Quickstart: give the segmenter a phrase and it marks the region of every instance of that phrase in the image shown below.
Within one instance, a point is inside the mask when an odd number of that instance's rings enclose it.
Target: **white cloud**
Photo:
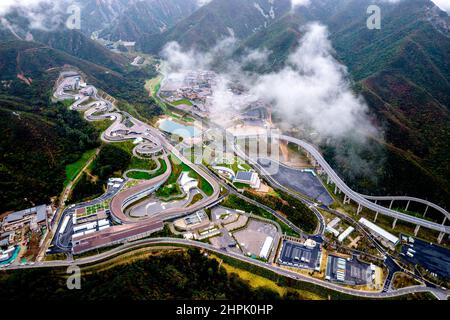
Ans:
[[[210,3],[212,0],[197,0],[197,3],[199,7],[203,6]]]
[[[432,0],[439,8],[447,12],[448,13],[450,13],[450,0]]]
[[[0,3],[0,15],[4,15],[8,13],[13,9],[18,8],[31,9],[36,8],[40,5],[43,4],[54,3],[57,1],[51,0],[1,0]]]
[[[352,91],[346,68],[337,62],[332,55],[333,51],[331,43],[328,38],[328,32],[325,26],[314,23],[305,28],[306,33],[302,39],[299,47],[289,58],[288,65],[280,71],[260,77],[251,90],[256,95],[272,102],[279,111],[283,114],[286,121],[293,125],[301,123],[309,127],[324,137],[341,137],[355,133],[363,135],[376,132],[367,117],[367,107],[362,98],[355,95]]]
[[[291,0],[292,9],[294,9],[298,7],[304,6],[308,6],[310,4],[311,0]]]
[[[67,5],[68,1],[66,0],[13,0],[0,0],[0,17],[3,17],[13,11],[17,11],[22,16],[28,19],[30,28],[32,29],[51,30],[61,25],[65,6]]]
[[[260,75],[243,71],[246,64],[258,65],[267,61],[268,51],[247,51],[239,61],[229,62],[229,58],[237,41],[233,38],[225,39],[209,52],[201,53],[192,50],[184,52],[177,43],[170,43],[163,51],[163,56],[166,60],[167,71],[172,77],[176,76],[183,77],[186,70],[211,69],[213,64],[217,62],[217,58],[222,61],[227,61],[227,69],[221,73],[213,98],[213,104],[212,117],[219,117],[233,111],[241,97],[234,95],[229,88],[230,84],[238,82],[248,88],[252,99],[260,99],[270,102],[273,106],[284,118],[284,122],[294,126],[301,126],[309,128],[324,138],[330,137],[339,138],[350,136],[359,137],[377,133],[368,119],[367,112],[368,108],[362,98],[353,93],[346,68],[334,59],[332,46],[328,36],[328,31],[325,26],[315,23],[305,28],[303,37],[297,50],[291,54],[286,67],[279,71],[264,75]]]
[[[221,57],[225,59],[231,56],[234,51],[237,47],[238,43],[237,39],[233,37],[229,37],[218,42],[209,52],[199,52],[192,49],[185,52],[177,42],[171,42],[165,45],[161,53],[162,57],[167,61],[165,65],[168,73],[174,72],[199,69],[210,69],[216,58]]]
[[[237,61],[231,61],[229,55],[223,55],[223,48],[227,47],[226,43],[235,43],[233,39],[224,40],[209,52],[201,53],[192,50],[185,51],[175,42],[166,47],[163,54],[167,61],[166,66],[171,78],[182,80],[188,70],[211,69],[218,60],[224,62],[226,68],[219,74],[211,101],[211,119],[224,126],[231,125],[237,110],[259,100],[268,103],[281,121],[280,126],[283,130],[295,128],[306,129],[305,133],[317,133],[309,136],[317,143],[325,143],[336,147],[335,160],[345,168],[351,168],[347,174],[358,178],[363,176],[369,179],[375,179],[374,168],[382,167],[383,156],[375,161],[373,156],[383,154],[372,144],[367,144],[369,135],[382,139],[382,134],[371,123],[368,113],[368,108],[362,97],[353,93],[346,68],[333,58],[333,50],[326,27],[316,23],[302,30],[304,35],[297,50],[290,55],[287,65],[280,71],[262,75],[244,71],[244,66],[248,63],[264,61],[267,57],[268,51],[248,51]],[[230,88],[237,85],[241,85],[249,90],[247,94],[235,94]],[[365,159],[367,154],[371,155],[370,161]],[[352,141],[352,143],[341,143],[344,141]]]
[[[247,65],[254,65],[258,67],[263,66],[263,65],[268,63],[268,59],[271,52],[265,48],[263,49],[248,51],[246,53],[242,59],[242,64]]]

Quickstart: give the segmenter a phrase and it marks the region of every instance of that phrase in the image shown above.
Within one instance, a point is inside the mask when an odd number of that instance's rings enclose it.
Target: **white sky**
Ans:
[[[6,14],[11,7],[19,5],[23,7],[30,7],[35,6],[42,2],[51,2],[56,0],[0,0],[0,15]],[[431,0],[442,9],[450,13],[450,0]],[[308,5],[311,0],[291,0],[294,7],[297,6]],[[212,0],[198,0],[199,5],[203,5],[210,2]],[[392,1],[398,1],[394,0]]]
[[[450,0],[432,0],[435,4],[443,10],[449,13],[450,13]],[[312,0],[291,0],[292,6],[294,8],[298,6],[308,6]],[[409,0],[387,0],[385,1],[392,2],[407,1]]]
[[[450,0],[433,0],[433,2],[443,10],[448,12],[449,14],[450,12]]]

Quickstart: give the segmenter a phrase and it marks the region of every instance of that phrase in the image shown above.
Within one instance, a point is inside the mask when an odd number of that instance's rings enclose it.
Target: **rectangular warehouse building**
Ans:
[[[360,223],[368,228],[371,232],[377,236],[382,238],[395,246],[399,243],[399,238],[393,235],[380,227],[364,218],[360,218],[359,223]]]
[[[272,247],[273,241],[274,239],[271,237],[267,237],[264,243],[259,256],[263,259],[268,259]]]

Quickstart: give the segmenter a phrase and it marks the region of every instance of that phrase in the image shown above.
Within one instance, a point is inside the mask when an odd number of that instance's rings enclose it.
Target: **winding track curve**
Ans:
[[[146,220],[139,221],[139,223],[151,222],[158,218],[163,221],[173,219],[180,216],[195,212],[214,203],[219,199],[221,190],[220,186],[214,178],[204,171],[195,166],[190,160],[186,158],[174,147],[168,142],[164,135],[156,129],[124,112],[114,111],[115,108],[111,102],[99,96],[97,88],[91,85],[86,86],[85,91],[92,90],[92,96],[95,101],[84,105],[82,104],[90,99],[80,94],[69,94],[64,91],[64,85],[70,83],[72,76],[58,80],[54,96],[57,100],[77,99],[71,106],[70,109],[84,112],[85,119],[89,121],[98,121],[110,119],[115,121],[102,133],[102,140],[107,143],[127,141],[141,138],[143,141],[134,148],[133,153],[137,152],[141,149],[147,147],[162,151],[166,150],[174,155],[193,170],[195,171],[210,184],[213,190],[213,194],[188,208],[169,209],[162,212],[157,215]],[[125,214],[125,209],[133,203],[129,201],[137,194],[154,190],[165,182],[169,177],[172,172],[171,165],[166,153],[164,157],[167,167],[166,172],[161,175],[127,190],[122,192],[114,198],[111,204],[111,213],[117,218],[116,221],[126,224],[138,223],[135,219],[132,219]],[[128,134],[125,136],[118,136],[113,134],[120,126],[124,120],[124,116],[128,117],[133,123],[141,128],[146,133],[141,132]]]

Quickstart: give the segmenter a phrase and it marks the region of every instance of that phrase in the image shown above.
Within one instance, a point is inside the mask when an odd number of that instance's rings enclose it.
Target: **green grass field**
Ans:
[[[107,129],[112,125],[113,121],[108,119],[100,121],[95,121],[91,123],[95,128],[99,131],[100,135]]]
[[[236,182],[232,184],[238,189],[241,190],[247,188],[251,187],[250,186],[246,184],[242,183],[241,183]]]
[[[157,165],[155,161],[151,159],[142,159],[135,157],[134,156],[131,160],[131,162],[128,169],[130,170],[133,169],[148,170],[150,171],[156,169]]]
[[[187,165],[183,163],[182,166],[182,171],[189,172],[189,177],[190,177],[199,181],[199,187],[207,196],[211,196],[214,192],[213,188],[202,176],[192,169]]]
[[[188,206],[189,207],[202,200],[203,200],[203,196],[200,194],[196,194],[193,198],[191,202]]]
[[[260,216],[266,219],[275,221],[279,224],[281,228],[283,233],[289,236],[298,237],[299,235],[283,222],[269,212],[250,203],[242,199],[235,195],[230,195],[222,202],[222,206],[233,209],[237,209],[242,210],[248,213],[251,213],[255,215]]]
[[[161,164],[161,165],[160,169],[155,173],[152,176],[152,178],[159,176],[163,174],[168,170],[166,161],[163,160],[165,159],[161,159],[159,160]]]
[[[249,171],[253,168],[251,166],[246,163],[239,163],[237,158],[235,158],[235,160],[233,164],[221,163],[223,164],[217,164],[217,166],[225,167],[230,169],[234,171],[234,173],[237,173],[239,171]]]
[[[171,104],[174,106],[185,105],[189,106],[193,106],[193,104],[190,100],[186,99],[180,99],[180,100],[172,102]]]
[[[152,175],[146,172],[132,171],[133,172],[129,172],[127,175],[128,178],[138,180],[150,180],[152,177]]]
[[[84,153],[80,159],[76,162],[68,165],[66,167],[66,179],[63,186],[67,186],[71,181],[73,181],[76,177],[81,171],[88,161],[95,155],[96,149],[92,149]]]
[[[87,215],[91,215],[95,214],[100,210],[104,209],[108,209],[109,208],[109,204],[106,202],[103,203],[94,205],[86,208],[86,213]]]
[[[150,159],[141,159],[133,156],[133,149],[137,146],[132,142],[134,141],[124,141],[126,142],[115,143],[115,145],[125,151],[130,155],[132,156],[132,158],[130,164],[127,169],[128,170],[137,169],[150,171],[156,169],[157,166],[154,160]]]
[[[160,169],[155,172],[156,173],[151,174],[144,172],[133,171],[128,173],[127,176],[132,179],[139,180],[150,180],[159,176],[163,174],[167,171],[167,166],[166,162],[162,159],[159,159],[160,165],[161,163]]]
[[[183,163],[176,157],[172,154],[172,161],[171,159],[172,169],[172,173],[165,185],[158,191],[159,195],[165,197],[172,196],[180,194],[180,190],[177,187],[177,182],[180,176],[184,172],[188,172],[190,177],[197,180],[199,183],[199,187],[206,195],[211,196],[214,191],[212,186],[200,175],[184,163]]]

